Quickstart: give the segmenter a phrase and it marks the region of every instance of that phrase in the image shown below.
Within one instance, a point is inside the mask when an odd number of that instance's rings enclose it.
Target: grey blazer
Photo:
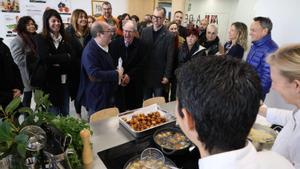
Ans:
[[[26,62],[26,52],[30,51],[30,48],[26,47],[22,39],[18,34],[11,42],[10,44],[10,48],[12,56],[20,71],[23,84],[24,84],[24,92],[33,90],[30,84],[29,75]]]
[[[144,28],[141,37],[141,39],[146,46],[144,68],[144,79],[145,87],[160,87],[162,86],[161,81],[164,76],[170,80],[170,79],[172,75],[173,67],[175,43],[175,38],[173,34],[168,31],[165,27],[162,27],[160,33],[155,41],[153,41],[153,26],[150,27]]]

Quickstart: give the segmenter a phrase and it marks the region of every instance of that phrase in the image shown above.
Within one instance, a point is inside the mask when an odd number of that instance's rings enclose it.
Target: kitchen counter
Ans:
[[[98,152],[109,149],[116,146],[129,142],[136,139],[126,130],[126,129],[121,126],[119,126],[118,119],[113,119],[115,120],[107,121],[103,124],[101,121],[101,123],[97,123],[91,124],[91,129],[94,131],[91,141],[93,144],[93,152],[94,160],[93,164],[90,165],[92,166],[88,166],[85,168],[94,169],[107,169],[107,168],[97,154]],[[171,113],[174,113],[176,106],[176,102],[174,101],[175,102],[171,102],[161,105],[160,108]],[[259,115],[258,116],[256,122],[263,125],[270,126],[270,123],[267,122],[265,118]]]
[[[91,128],[93,131],[93,135],[91,139],[91,141],[93,144],[93,151],[94,161],[92,165],[93,166],[89,166],[86,168],[99,169],[107,169],[106,167],[102,161],[97,154],[98,152],[126,143],[135,139],[126,129],[120,126],[119,125],[118,120],[116,123],[114,119],[111,119],[111,122],[103,122],[106,124],[100,123],[95,123],[91,124]],[[171,113],[174,113],[176,105],[176,104],[175,100],[174,102],[171,102],[161,105],[160,108]]]

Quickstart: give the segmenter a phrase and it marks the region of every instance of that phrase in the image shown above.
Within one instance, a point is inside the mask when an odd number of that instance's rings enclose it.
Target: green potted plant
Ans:
[[[51,104],[49,100],[49,95],[45,95],[41,90],[36,90],[35,93],[34,98],[36,105],[35,109],[33,110],[27,107],[19,107],[21,100],[20,98],[13,99],[9,105],[5,109],[0,106],[0,111],[4,116],[0,121],[0,159],[7,158],[11,156],[15,156],[12,158],[19,161],[15,164],[19,166],[11,166],[11,168],[16,168],[20,169],[24,168],[24,165],[27,151],[26,149],[28,138],[28,136],[20,132],[23,127],[31,125],[35,125],[39,126],[44,123],[54,126],[66,135],[69,134],[72,136],[72,142],[68,148],[74,149],[74,153],[69,156],[69,160],[73,169],[77,169],[82,168],[82,142],[80,138],[80,131],[84,129],[90,129],[90,128],[87,122],[80,119],[76,119],[72,117],[63,117],[55,116],[51,113],[47,111]],[[19,122],[18,118],[20,114],[24,114],[24,120],[21,122]]]

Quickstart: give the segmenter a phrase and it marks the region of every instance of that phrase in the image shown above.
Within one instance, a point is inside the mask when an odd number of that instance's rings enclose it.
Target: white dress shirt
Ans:
[[[60,33],[58,36],[59,37],[54,37],[56,36],[52,33],[50,33],[51,38],[53,39],[53,43],[56,49],[57,49],[62,39],[62,37]]]
[[[278,135],[276,139],[272,148],[272,152],[273,151],[277,152],[288,159],[294,165],[296,169],[300,169],[300,110],[289,111],[287,110],[272,108],[268,108],[267,111],[267,120],[272,123],[274,124],[278,124],[284,126],[280,133]]]
[[[283,157],[276,153],[271,151],[267,151],[257,152],[255,148],[250,141],[247,145],[242,149],[221,153],[209,156],[199,159],[198,163],[199,167],[199,169],[292,169],[294,168],[290,162]]]

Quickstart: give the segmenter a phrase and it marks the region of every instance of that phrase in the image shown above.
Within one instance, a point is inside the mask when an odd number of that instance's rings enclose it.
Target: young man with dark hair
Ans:
[[[245,63],[229,57],[205,56],[196,58],[181,67],[176,73],[178,81],[177,87],[178,105],[178,109],[176,116],[179,125],[188,138],[198,147],[201,155],[198,164],[200,169],[289,169],[294,167],[285,159],[276,153],[269,151],[257,152],[251,142],[247,141],[247,137],[253,124],[255,122],[260,103],[261,89],[259,78],[253,69]]]
[[[183,25],[182,27],[183,13],[182,11],[176,11],[174,14],[174,18],[173,18],[176,23],[178,27],[178,29],[179,35],[183,37],[184,38],[186,38],[187,34],[187,30]]]

